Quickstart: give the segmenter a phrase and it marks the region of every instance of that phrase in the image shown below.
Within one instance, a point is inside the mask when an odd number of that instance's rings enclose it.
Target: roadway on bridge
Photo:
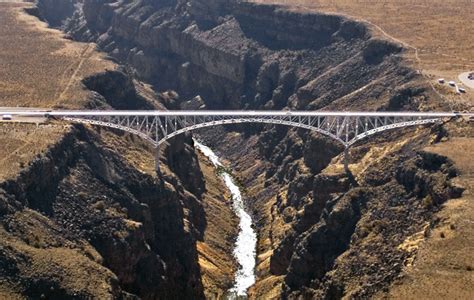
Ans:
[[[473,117],[474,113],[468,112],[399,112],[390,112],[382,111],[378,112],[354,111],[253,111],[231,110],[214,110],[210,111],[200,110],[193,111],[183,110],[168,111],[148,110],[52,110],[28,108],[24,109],[14,108],[0,108],[0,115],[11,115],[14,117],[42,117],[53,116],[57,117],[78,116],[248,116],[339,116],[357,116],[366,117],[375,116],[382,117],[386,116],[425,117],[454,117],[458,116],[467,117]]]

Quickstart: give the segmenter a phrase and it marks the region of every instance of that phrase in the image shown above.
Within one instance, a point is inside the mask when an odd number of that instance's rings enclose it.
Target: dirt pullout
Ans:
[[[75,108],[82,107],[89,102],[92,93],[84,87],[81,81],[83,77],[89,76],[97,72],[116,68],[115,64],[103,59],[104,55],[95,52],[92,44],[79,43],[64,39],[64,34],[60,31],[48,28],[46,23],[41,22],[35,17],[24,13],[23,9],[33,7],[31,3],[12,3],[0,2],[0,17],[2,24],[0,31],[0,107],[28,106],[46,108],[56,107]],[[64,132],[69,131],[61,125],[22,125],[2,124],[0,155],[1,173],[0,177],[4,180],[14,176],[23,168],[38,154],[45,152],[47,148],[57,142]]]
[[[441,205],[447,199],[459,196],[463,189],[457,185],[456,172],[450,160],[424,151],[425,145],[438,141],[446,130],[439,128],[433,131],[428,129],[406,130],[392,135],[394,141],[387,141],[388,136],[379,137],[351,150],[350,168],[357,180],[359,187],[352,186],[348,178],[343,174],[342,155],[337,155],[328,163],[318,155],[313,162],[317,166],[326,166],[319,175],[311,175],[301,161],[297,161],[298,175],[288,183],[280,184],[275,180],[265,180],[273,166],[258,155],[242,159],[242,153],[256,153],[251,149],[260,147],[255,136],[242,147],[244,137],[235,135],[226,139],[218,138],[213,146],[221,145],[221,152],[230,153],[229,160],[234,162],[232,167],[243,175],[241,179],[253,205],[259,231],[259,251],[257,273],[259,279],[251,291],[251,297],[280,297],[285,294],[289,297],[332,297],[337,298],[345,296],[366,297],[389,288],[390,284],[402,273],[404,264],[414,259],[416,249],[401,247],[411,236],[438,224],[433,214],[442,209]],[[315,153],[324,153],[329,146],[324,149],[314,148]],[[469,128],[467,123],[461,122],[460,127]],[[319,142],[310,147],[318,147]]]

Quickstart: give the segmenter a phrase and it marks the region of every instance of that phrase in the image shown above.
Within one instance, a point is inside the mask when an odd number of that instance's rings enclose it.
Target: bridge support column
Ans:
[[[344,155],[343,160],[344,166],[344,170],[347,174],[351,174],[348,166],[349,162],[348,164],[349,147],[347,145],[344,150]]]
[[[160,145],[156,146],[154,150],[155,152],[155,170],[157,174],[157,175],[161,175],[160,164]]]

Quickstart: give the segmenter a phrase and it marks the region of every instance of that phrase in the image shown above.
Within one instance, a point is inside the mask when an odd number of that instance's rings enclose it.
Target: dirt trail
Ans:
[[[49,28],[35,17],[24,12],[24,8],[33,6],[32,4],[19,1],[0,1],[0,107],[41,107],[45,109],[60,105],[66,108],[78,108],[88,101],[89,91],[85,89],[81,83],[81,79],[107,69],[114,69],[115,65],[109,61],[101,59],[104,55],[94,51],[94,45],[75,42],[63,38],[64,34],[58,30]],[[0,170],[0,179],[5,179],[16,175],[20,169],[18,158],[25,164],[60,138],[65,130],[61,126],[43,127],[32,134],[23,134],[22,131],[34,131],[35,123],[42,123],[42,120],[34,120],[30,118],[13,121],[32,124],[1,124],[4,128],[0,133]],[[10,141],[14,141],[19,144],[12,145]]]
[[[62,90],[57,97],[59,101],[64,100],[66,95],[73,83],[78,82],[78,74],[85,61],[90,58],[94,55],[95,47],[91,44],[87,44],[84,48],[79,58],[79,61],[75,61],[68,66],[64,72],[61,77],[61,83],[58,88],[64,85],[64,82],[67,77],[68,73],[73,70],[72,74],[70,75],[68,80],[65,86]]]

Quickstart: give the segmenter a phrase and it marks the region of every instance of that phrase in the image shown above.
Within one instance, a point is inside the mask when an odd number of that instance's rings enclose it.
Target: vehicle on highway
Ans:
[[[12,115],[10,114],[3,114],[2,116],[2,120],[12,120]]]

